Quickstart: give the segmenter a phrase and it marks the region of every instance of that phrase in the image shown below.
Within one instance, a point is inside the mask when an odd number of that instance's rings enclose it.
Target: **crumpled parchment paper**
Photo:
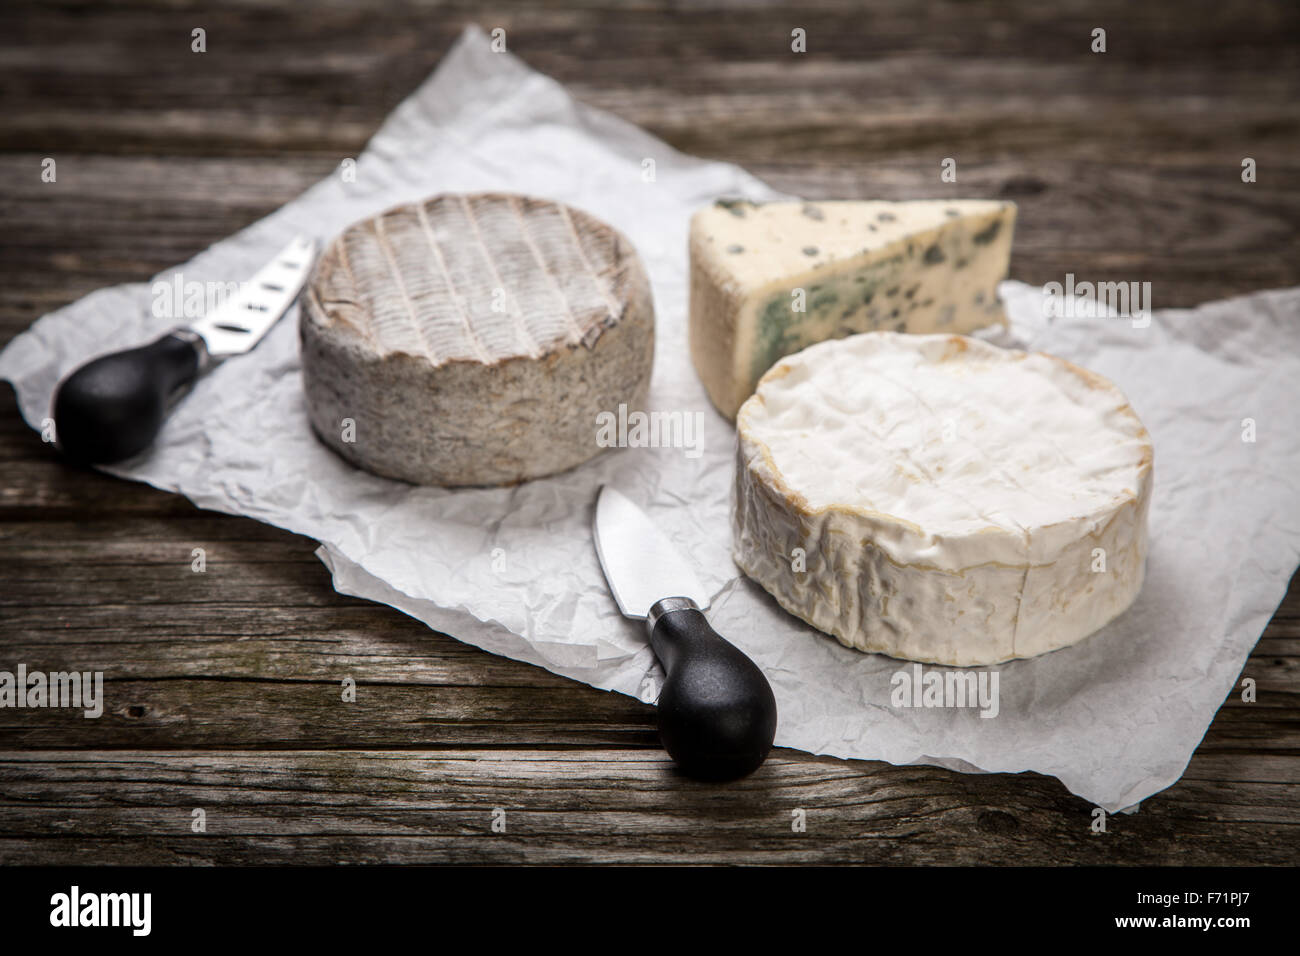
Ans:
[[[1156,474],[1147,580],[1138,602],[1116,622],[1074,648],[1000,666],[997,717],[972,709],[891,707],[891,677],[912,664],[846,649],[791,617],[737,571],[730,557],[729,501],[735,432],[710,406],[689,359],[686,336],[688,215],[720,195],[772,200],[779,195],[737,167],[683,156],[625,121],[575,102],[558,84],[491,47],[482,32],[471,27],[426,82],[395,110],[358,160],[355,183],[333,175],[273,214],[159,278],[224,281],[246,278],[296,232],[326,240],[348,224],[393,205],[445,191],[510,190],[564,201],[601,216],[635,241],[653,281],[659,327],[650,410],[701,412],[701,455],[681,448],[619,448],[570,473],[505,489],[457,490],[407,486],[353,469],[318,442],[307,425],[299,371],[295,310],[251,353],[218,366],[179,404],[152,451],[109,472],[183,494],[201,507],[253,517],[317,539],[338,591],[387,603],[458,639],[590,684],[653,700],[661,676],[640,624],[620,617],[599,568],[589,528],[597,489],[611,481],[646,509],[695,563],[714,599],[709,615],[716,628],[753,657],[772,681],[781,714],[776,744],[818,753],[991,772],[1039,771],[1110,812],[1129,807],[1177,780],[1286,589],[1300,550],[1300,290],[1268,292],[1188,310],[1158,312],[1147,329],[1121,318],[1044,319],[1041,290],[1010,282],[1001,288],[1012,323],[1004,342],[1055,353],[1108,376],[1124,389],[1154,438]],[[0,376],[14,383],[25,420],[39,428],[60,377],[98,353],[148,341],[176,323],[152,316],[150,283],[105,288],[41,319],[0,353]],[[1245,419],[1253,419],[1256,441],[1244,441]]]

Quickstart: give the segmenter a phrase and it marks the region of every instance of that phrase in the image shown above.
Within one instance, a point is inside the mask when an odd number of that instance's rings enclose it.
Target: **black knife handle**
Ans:
[[[172,394],[193,382],[199,370],[202,344],[193,333],[169,332],[151,344],[101,356],[76,369],[60,383],[53,402],[57,444],[66,457],[79,464],[115,463],[139,453],[151,444],[164,421]]]
[[[651,608],[651,645],[667,675],[658,700],[658,725],[662,744],[685,774],[697,779],[719,781],[742,777],[761,765],[771,749],[777,725],[776,701],[766,677],[753,661],[714,631],[701,611],[686,599],[665,599]]]

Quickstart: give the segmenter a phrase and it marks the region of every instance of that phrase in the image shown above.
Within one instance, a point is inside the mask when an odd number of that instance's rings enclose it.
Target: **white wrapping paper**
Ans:
[[[640,624],[619,617],[595,557],[590,528],[597,488],[609,481],[643,505],[694,562],[714,598],[710,620],[769,674],[780,708],[777,744],[823,754],[991,772],[1039,771],[1110,812],[1128,807],[1177,780],[1286,589],[1300,553],[1300,290],[1269,292],[1189,310],[1158,312],[1147,329],[1117,318],[1044,320],[1040,292],[1012,282],[1001,289],[1013,324],[1006,341],[1058,354],[1112,378],[1124,389],[1154,438],[1156,475],[1147,583],[1133,609],[1076,647],[999,667],[997,717],[971,709],[892,707],[891,677],[911,664],[849,650],[791,617],[737,571],[730,557],[729,500],[735,432],[710,406],[690,363],[686,339],[687,224],[691,211],[719,196],[779,197],[739,167],[685,157],[626,122],[574,102],[558,84],[490,47],[481,31],[469,29],[427,82],[395,110],[358,161],[355,183],[334,175],[270,216],[160,277],[223,281],[246,278],[296,232],[327,239],[350,223],[395,204],[445,191],[508,190],[561,200],[594,213],[630,236],[648,265],[657,307],[657,352],[649,409],[702,413],[702,453],[694,458],[683,448],[619,448],[569,473],[507,489],[447,490],[409,486],[356,471],[319,443],[308,426],[300,383],[296,313],[284,318],[255,351],[216,367],[175,410],[152,451],[109,472],[183,494],[203,508],[245,515],[313,537],[339,591],[387,603],[461,640],[599,687],[652,699],[661,677]],[[25,420],[40,428],[58,379],[94,354],[145,342],[176,323],[153,315],[150,283],[104,289],[41,319],[0,353],[0,376],[14,383]],[[1256,441],[1243,441],[1244,419],[1253,419]]]

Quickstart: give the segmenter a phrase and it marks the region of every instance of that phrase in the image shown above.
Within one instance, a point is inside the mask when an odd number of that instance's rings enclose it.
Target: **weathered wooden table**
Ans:
[[[144,280],[274,209],[357,153],[388,111],[426,76],[466,22],[507,29],[509,48],[592,104],[617,112],[688,152],[739,162],[783,190],[814,197],[917,198],[936,192],[942,158],[955,157],[963,195],[1014,198],[1021,208],[1012,276],[1037,284],[1078,274],[1150,282],[1159,308],[1300,283],[1300,8],[1294,3],[1084,3],[810,2],[793,13],[732,0],[692,3],[495,4],[236,2],[215,7],[172,0],[114,3],[9,0],[0,12],[0,343],[46,312],[109,283]],[[111,709],[94,722],[74,712],[0,710],[0,863],[497,862],[1295,863],[1300,856],[1300,589],[1293,587],[1242,673],[1258,681],[1258,702],[1226,701],[1181,782],[1092,836],[1090,807],[1049,777],[962,774],[778,752],[756,776],[724,787],[681,780],[656,744],[651,707],[467,647],[388,608],[336,595],[311,541],[243,519],[202,512],[178,497],[64,465],[20,420],[9,388],[0,395],[0,667],[104,669]],[[359,682],[356,704],[339,703],[342,677]],[[792,29],[807,31],[807,55],[790,54]],[[43,158],[57,159],[57,185],[41,182]],[[792,809],[807,810],[807,833],[791,832]],[[1258,182],[1242,183],[1243,158],[1257,161]],[[190,52],[193,29],[205,29],[207,53]],[[194,547],[207,550],[206,573],[190,570]],[[1106,53],[1090,52],[1096,27],[1106,29]],[[206,811],[206,833],[191,832],[194,810]],[[506,811],[506,833],[492,832],[494,809]]]

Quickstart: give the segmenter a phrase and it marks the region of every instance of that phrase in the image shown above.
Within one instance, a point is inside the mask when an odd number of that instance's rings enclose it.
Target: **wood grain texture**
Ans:
[[[509,48],[589,102],[644,126],[679,149],[740,163],[781,190],[814,198],[926,198],[956,187],[965,196],[1013,199],[1021,206],[1011,275],[1035,284],[1075,275],[1151,282],[1157,308],[1300,283],[1300,7],[1284,0],[1235,4],[1074,0],[1052,4],[821,0],[797,6],[739,0],[540,3],[340,2],[136,0],[119,3],[11,0],[0,15],[0,344],[49,311],[107,284],[145,280],[278,207],[358,153],[390,109],[426,76],[466,22],[507,29]],[[717,788],[681,779],[657,746],[651,707],[470,648],[391,609],[335,594],[310,541],[245,519],[202,512],[176,496],[63,465],[20,420],[9,389],[0,393],[0,667],[105,669],[111,707],[95,722],[65,711],[0,711],[0,863],[495,862],[1294,864],[1300,856],[1300,588],[1295,581],[1242,673],[1258,684],[1258,702],[1227,699],[1180,782],[1092,836],[1090,806],[1042,775],[972,775],[778,752],[754,778]],[[942,158],[958,160],[958,186],[939,183]],[[789,53],[790,30],[807,30],[808,54]],[[1107,29],[1108,53],[1087,50],[1095,26]],[[58,160],[58,183],[40,182],[43,158]],[[194,27],[207,30],[208,53],[189,52]],[[1257,159],[1258,182],[1241,183],[1241,160]],[[206,809],[207,833],[190,832],[192,809]],[[207,572],[190,571],[192,548],[206,549]],[[339,699],[345,676],[359,685],[355,704]],[[808,832],[791,832],[793,809],[807,811]],[[496,807],[507,811],[506,834],[489,827]]]
[[[297,750],[291,753],[158,751],[0,752],[0,769],[6,784],[6,830],[0,837],[0,862],[12,863],[38,855],[47,862],[136,864],[273,862],[526,863],[618,862],[771,863],[795,860],[903,864],[949,864],[955,859],[1004,864],[1121,864],[1150,860],[1150,841],[1161,842],[1163,862],[1229,865],[1293,862],[1287,760],[1265,755],[1234,761],[1199,756],[1177,789],[1133,815],[1111,818],[1106,836],[1092,835],[1087,804],[1063,794],[1055,781],[1035,775],[1019,775],[1014,791],[991,803],[984,778],[915,767],[849,764],[833,759],[778,753],[752,778],[722,787],[678,778],[663,753],[600,749],[577,751],[427,749],[417,751]],[[807,832],[791,829],[792,812],[805,811]],[[493,811],[505,811],[505,833],[492,832]],[[190,829],[197,808],[205,813],[205,832]],[[1223,775],[1245,775],[1226,792]]]

